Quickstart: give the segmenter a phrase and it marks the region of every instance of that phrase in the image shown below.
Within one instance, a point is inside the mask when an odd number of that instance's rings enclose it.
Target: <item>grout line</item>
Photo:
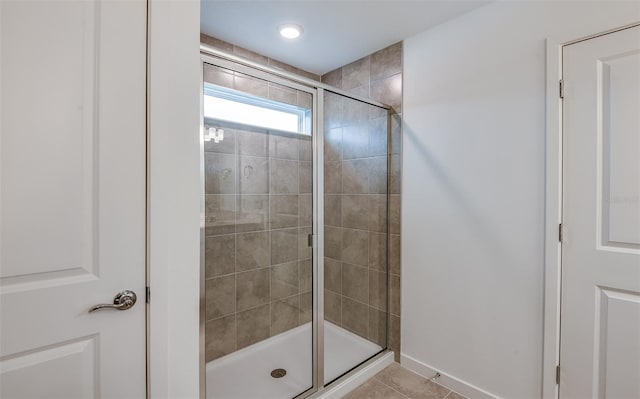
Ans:
[[[397,390],[393,387],[380,380],[374,375],[371,379],[375,380],[376,381],[389,388],[395,392],[399,394],[404,398],[410,399],[408,396]]]

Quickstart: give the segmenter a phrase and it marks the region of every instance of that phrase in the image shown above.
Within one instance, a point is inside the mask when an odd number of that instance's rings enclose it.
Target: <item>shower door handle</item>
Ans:
[[[113,304],[101,304],[95,305],[90,308],[88,312],[92,313],[99,310],[106,309],[121,310],[125,310],[129,309],[135,305],[137,298],[135,292],[129,290],[125,290],[120,292],[116,295],[114,299]]]

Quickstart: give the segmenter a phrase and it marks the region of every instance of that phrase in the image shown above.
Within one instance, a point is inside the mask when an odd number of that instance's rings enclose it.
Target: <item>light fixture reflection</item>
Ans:
[[[210,127],[205,134],[204,139],[207,143],[213,139],[214,143],[218,143],[224,140],[224,130],[222,129],[217,129],[214,127]]]

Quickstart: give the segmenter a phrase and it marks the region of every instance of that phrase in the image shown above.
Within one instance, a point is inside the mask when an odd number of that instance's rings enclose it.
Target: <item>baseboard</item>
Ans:
[[[367,365],[353,374],[343,381],[337,382],[327,390],[318,396],[311,396],[315,399],[338,399],[348,394],[369,379],[394,362],[394,352],[389,351],[375,361]]]
[[[499,397],[477,387],[471,384],[449,375],[435,368],[404,354],[401,354],[401,365],[406,368],[428,379],[432,378],[437,372],[441,376],[433,381],[468,398],[479,399],[500,399]]]

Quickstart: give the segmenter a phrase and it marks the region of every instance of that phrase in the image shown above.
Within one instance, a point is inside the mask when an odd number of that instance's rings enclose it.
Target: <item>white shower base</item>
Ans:
[[[312,335],[311,322],[296,328],[207,363],[206,368],[206,398],[211,399],[289,399],[312,387]],[[325,381],[331,381],[373,355],[381,351],[381,347],[333,324],[325,321]],[[271,370],[281,367],[287,371],[286,377],[277,379],[270,376]]]

